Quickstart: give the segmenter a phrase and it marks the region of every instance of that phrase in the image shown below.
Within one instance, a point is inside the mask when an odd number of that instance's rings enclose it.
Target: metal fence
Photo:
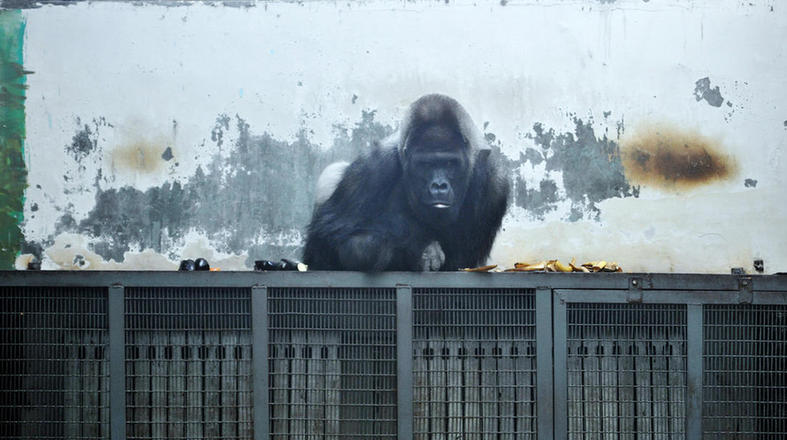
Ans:
[[[455,440],[586,439],[787,439],[787,277],[619,274],[586,274],[236,273],[0,272],[0,438],[151,439],[294,439],[298,440],[381,439]]]

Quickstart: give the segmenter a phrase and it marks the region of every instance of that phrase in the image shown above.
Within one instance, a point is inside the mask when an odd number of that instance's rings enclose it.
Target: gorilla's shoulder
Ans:
[[[359,224],[378,215],[390,201],[392,193],[398,185],[401,178],[401,167],[397,150],[384,145],[374,145],[372,149],[361,155],[346,167],[340,181],[328,199],[318,207],[319,215],[314,216],[318,223],[332,224],[336,226],[337,222],[342,225]]]
[[[401,166],[397,149],[386,145],[375,144],[372,149],[355,159],[346,169],[344,175],[337,188],[337,192],[348,192],[347,195],[359,196],[368,195],[370,190],[374,192],[384,192],[391,189],[393,185],[397,183],[401,175]]]

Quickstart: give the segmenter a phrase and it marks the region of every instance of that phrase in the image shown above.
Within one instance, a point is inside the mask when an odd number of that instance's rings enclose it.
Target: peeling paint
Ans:
[[[734,158],[724,153],[720,142],[697,133],[664,125],[652,125],[637,130],[623,138],[623,161],[628,179],[639,184],[669,190],[684,190],[727,179],[736,176],[738,165]]]
[[[538,165],[545,161],[546,178],[539,183],[539,189],[527,188],[522,177],[516,176],[514,204],[525,209],[536,218],[542,218],[545,213],[553,210],[556,203],[565,200],[571,203],[571,213],[565,220],[574,221],[584,218],[597,218],[599,214],[597,206],[598,202],[613,197],[638,197],[638,189],[628,183],[623,173],[618,143],[604,135],[596,136],[592,121],[584,122],[574,116],[573,121],[575,128],[573,132],[558,133],[553,129],[547,129],[540,123],[534,124],[532,132],[525,135],[541,148],[541,152],[529,147],[519,160],[508,164],[511,169],[525,163]],[[564,196],[559,192],[553,180],[549,177],[550,173],[560,173]]]
[[[72,143],[64,148],[75,160],[79,161],[91,153],[97,147],[97,140],[93,134],[89,126],[85,124],[83,129],[78,131],[72,138]]]
[[[218,116],[209,136],[217,150],[210,163],[182,182],[172,181],[143,191],[129,186],[103,189],[97,177],[95,204],[84,219],[77,222],[65,208],[56,227],[57,234],[79,233],[90,239],[86,249],[107,261],[123,262],[130,251],[149,249],[174,261],[184,258],[175,251],[190,231],[200,231],[217,251],[232,255],[244,255],[248,267],[256,259],[296,258],[300,255],[303,233],[310,218],[316,180],[325,166],[338,160],[350,160],[392,132],[392,128],[375,122],[375,112],[363,111],[359,122],[352,127],[337,126],[333,147],[326,150],[311,142],[304,131],[293,141],[281,141],[266,133],[254,136],[248,123],[240,117]],[[537,148],[527,148],[516,161],[500,155],[504,170],[514,181],[514,203],[534,218],[542,218],[562,204],[570,204],[565,220],[599,219],[598,203],[612,197],[637,197],[639,188],[630,186],[623,175],[618,144],[605,135],[597,136],[592,123],[573,118],[574,132],[561,133],[537,123],[526,137]],[[113,163],[117,167],[119,151],[129,169],[152,170],[148,157],[157,164],[165,163],[168,150],[142,144],[112,151]],[[542,170],[534,186],[529,186],[521,173],[535,166]],[[493,148],[501,148],[493,133],[485,133]],[[99,145],[81,160],[94,160],[90,154],[103,150]]]
[[[188,231],[197,230],[205,234],[218,251],[236,255],[247,254],[247,265],[251,265],[254,259],[287,257],[296,258],[300,255],[301,234],[310,219],[315,182],[322,169],[334,161],[351,159],[370,147],[372,142],[391,133],[392,129],[374,121],[374,112],[363,112],[361,121],[349,130],[339,126],[333,149],[325,151],[309,141],[304,132],[293,142],[279,141],[268,134],[252,135],[248,124],[240,117],[235,118],[233,129],[237,130],[237,139],[227,156],[217,154],[204,170],[201,166],[185,183],[171,182],[142,191],[129,186],[97,190],[95,205],[84,220],[77,223],[66,211],[58,222],[57,233],[82,233],[91,238],[90,251],[106,259],[121,262],[132,248],[149,249],[175,260],[183,257],[174,252],[174,244],[183,242]],[[160,147],[145,149],[135,146],[123,150],[125,162],[133,162],[139,156],[152,157],[154,162],[163,164]],[[210,135],[218,149],[224,145],[232,119],[220,114]],[[146,158],[142,157],[136,169],[150,169]]]
[[[711,83],[709,77],[705,77],[697,80],[695,83],[694,95],[697,102],[704,100],[710,105],[716,107],[720,107],[724,101],[724,99],[721,94],[718,86],[711,88]]]
[[[520,181],[516,188],[516,192],[515,196],[518,204],[537,218],[543,218],[545,213],[556,209],[556,203],[559,201],[558,188],[555,182],[550,179],[545,179],[541,181],[538,189],[528,188]]]
[[[164,152],[162,153],[161,158],[166,161],[170,161],[174,156],[172,150],[172,148],[168,146]]]

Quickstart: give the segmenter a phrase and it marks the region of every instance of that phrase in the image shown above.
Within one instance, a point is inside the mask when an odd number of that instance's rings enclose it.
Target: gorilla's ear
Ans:
[[[477,155],[476,159],[479,160],[486,160],[489,156],[491,152],[491,148],[485,147],[486,148],[481,148],[477,150]]]

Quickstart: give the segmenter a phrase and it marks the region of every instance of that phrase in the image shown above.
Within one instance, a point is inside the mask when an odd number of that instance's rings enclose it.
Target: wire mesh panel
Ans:
[[[251,342],[250,290],[235,288],[126,288],[125,304],[126,322],[126,399],[127,437],[137,439],[194,439],[201,438],[252,439]]]
[[[536,342],[535,291],[527,289],[431,289],[414,289],[413,298],[414,320],[414,435],[419,440],[449,440],[534,439],[536,434]]]
[[[59,438],[86,439],[109,438],[108,390],[109,384],[107,350],[108,335],[106,290],[98,288],[66,288],[0,287],[0,438],[25,439]]]
[[[705,305],[704,310],[704,375],[703,379],[704,415],[703,421],[704,439],[787,439],[787,305]]]
[[[294,439],[394,439],[397,433],[396,418],[396,289],[280,288],[268,289],[269,331],[269,363],[271,436],[273,440]]]
[[[568,433],[570,439],[647,439],[651,440],[685,439],[687,364],[687,315],[685,305],[621,304],[568,304],[567,309],[568,326],[567,341],[567,385]]]

